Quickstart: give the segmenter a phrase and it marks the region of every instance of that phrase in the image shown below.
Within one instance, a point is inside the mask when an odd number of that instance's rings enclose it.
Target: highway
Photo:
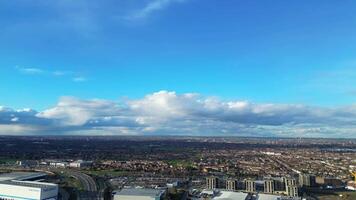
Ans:
[[[67,171],[68,174],[76,179],[80,182],[83,187],[84,192],[81,192],[77,195],[79,195],[79,199],[94,200],[98,200],[102,199],[102,195],[101,194],[98,190],[96,183],[93,179],[93,178],[86,174],[82,173],[78,171],[74,171],[70,170],[71,171]]]
[[[74,171],[68,171],[68,172],[71,176],[75,178],[80,182],[83,187],[85,191],[95,192],[97,191],[97,187],[95,181],[91,177],[86,174],[80,172]]]
[[[79,171],[69,169],[45,168],[39,168],[35,171],[38,171],[48,173],[52,173],[63,174],[64,171],[68,176],[71,176],[79,181],[83,188],[83,191],[77,191],[78,199],[89,200],[102,200],[103,198],[103,190],[99,191],[96,183],[94,179],[88,175]],[[5,166],[7,167],[1,167],[1,169],[13,170],[18,167],[14,166],[9,167]],[[69,195],[67,194],[65,194],[64,200]],[[66,192],[61,191],[61,195],[62,194]],[[24,169],[22,168],[18,168],[22,170]]]

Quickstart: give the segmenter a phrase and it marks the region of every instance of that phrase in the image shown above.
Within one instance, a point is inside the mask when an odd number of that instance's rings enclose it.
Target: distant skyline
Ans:
[[[25,1],[15,0],[0,1],[0,134],[83,134],[138,135],[142,134],[175,135],[213,135],[307,137],[356,137],[356,14],[356,2],[351,0],[276,1],[170,0],[128,0],[116,1],[62,0],[56,1],[34,0]]]

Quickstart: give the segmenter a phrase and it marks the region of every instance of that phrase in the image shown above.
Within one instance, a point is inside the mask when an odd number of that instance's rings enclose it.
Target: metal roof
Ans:
[[[281,198],[282,197],[277,195],[263,194],[258,194],[258,200],[280,200]]]
[[[247,193],[237,192],[225,191],[221,191],[220,195],[217,196],[212,199],[216,200],[214,199],[219,200],[244,200],[246,199],[248,195]]]
[[[47,175],[46,173],[36,172],[11,172],[13,173],[8,173],[0,174],[0,181],[16,180],[23,181],[31,179],[34,179],[43,177]]]
[[[35,188],[45,189],[50,188],[57,187],[57,185],[56,184],[46,183],[37,182],[29,181],[17,181],[11,180],[13,181],[4,181],[0,182],[0,185],[8,185],[19,186]]]

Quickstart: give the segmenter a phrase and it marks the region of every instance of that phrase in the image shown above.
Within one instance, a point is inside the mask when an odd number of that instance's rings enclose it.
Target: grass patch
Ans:
[[[59,174],[61,178],[61,186],[64,187],[74,188],[78,190],[83,190],[84,188],[82,184],[81,184],[79,180],[78,180],[66,173],[63,173]]]
[[[16,164],[17,160],[16,159],[4,158],[0,158],[0,164],[9,164],[13,165]]]

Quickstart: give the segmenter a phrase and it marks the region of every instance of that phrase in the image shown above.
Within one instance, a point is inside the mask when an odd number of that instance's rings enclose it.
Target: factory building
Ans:
[[[249,198],[247,197],[251,197],[246,193],[239,192],[225,191],[220,191],[217,195],[212,198],[214,200],[244,200]]]
[[[16,180],[19,181],[28,181],[42,179],[48,175],[46,173],[36,172],[11,172],[13,173],[8,173],[0,174],[0,181]]]
[[[17,181],[13,180],[11,181],[6,181],[0,182],[0,199],[9,200],[55,200],[57,199],[58,191],[58,185],[54,184],[37,182],[29,181]]]
[[[135,188],[131,188],[129,189],[123,189],[119,191],[114,191],[114,200],[155,200],[159,200],[163,199],[166,192],[165,190],[151,189],[146,189],[138,188],[140,189]]]
[[[74,168],[88,168],[92,166],[93,164],[93,162],[91,161],[78,160],[70,163],[69,162],[69,167]]]
[[[22,161],[17,161],[17,164],[22,167],[29,168],[35,167],[39,165],[39,162],[35,160],[20,160]]]
[[[44,178],[47,174],[43,173],[31,172],[15,172],[13,173],[0,174],[0,199],[3,200],[56,200],[58,196],[58,185],[55,184],[33,181]]]

